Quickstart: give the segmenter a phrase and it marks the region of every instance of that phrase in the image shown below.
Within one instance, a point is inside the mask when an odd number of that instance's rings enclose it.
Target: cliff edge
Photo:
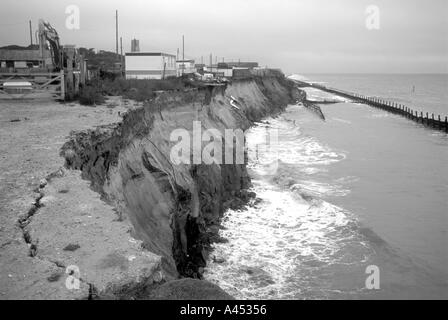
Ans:
[[[193,161],[175,164],[171,159],[173,147],[180,142],[172,139],[172,133],[181,130],[193,139],[195,126],[203,133],[212,130],[224,134],[224,130],[247,130],[255,121],[281,112],[288,104],[302,97],[282,74],[235,81],[225,86],[207,86],[189,91],[160,93],[155,99],[121,113],[121,121],[99,125],[92,129],[73,131],[59,153],[65,160],[65,167],[51,173],[36,189],[37,197],[29,210],[20,216],[18,222],[33,261],[44,261],[47,265],[38,291],[33,291],[34,298],[184,298],[185,286],[196,292],[194,298],[232,298],[215,286],[201,280],[208,248],[212,242],[218,240],[219,221],[226,208],[243,206],[252,195],[247,191],[250,181],[244,163],[197,163]],[[208,144],[218,143],[213,138],[201,140],[201,148]],[[80,289],[67,291],[67,287],[78,283]],[[44,292],[44,286],[50,286],[55,290]],[[191,278],[188,282],[176,279]],[[224,144],[237,143],[233,140]]]

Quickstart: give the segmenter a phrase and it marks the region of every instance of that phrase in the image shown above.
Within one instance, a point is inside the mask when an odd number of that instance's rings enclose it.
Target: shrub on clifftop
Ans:
[[[80,89],[78,97],[80,104],[84,105],[88,105],[90,106],[104,103],[105,100],[103,96],[95,86],[90,85],[86,85]]]

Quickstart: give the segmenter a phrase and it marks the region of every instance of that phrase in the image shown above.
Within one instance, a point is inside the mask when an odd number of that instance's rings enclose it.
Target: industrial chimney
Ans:
[[[131,42],[131,52],[140,52],[139,44],[139,40],[135,39],[132,39]]]

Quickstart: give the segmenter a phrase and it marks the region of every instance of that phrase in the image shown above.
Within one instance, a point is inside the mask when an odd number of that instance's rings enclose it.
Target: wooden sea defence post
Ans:
[[[427,117],[422,111],[418,111],[410,108],[405,105],[395,101],[385,100],[380,97],[363,95],[356,93],[344,91],[323,86],[319,86],[311,84],[307,86],[320,88],[321,90],[340,95],[352,99],[357,102],[361,102],[368,105],[396,114],[400,115],[423,125],[446,131],[448,134],[448,118],[446,115],[443,121],[440,115],[437,115],[437,120],[433,112],[429,117],[429,112],[425,112]],[[306,85],[308,83],[302,82]]]

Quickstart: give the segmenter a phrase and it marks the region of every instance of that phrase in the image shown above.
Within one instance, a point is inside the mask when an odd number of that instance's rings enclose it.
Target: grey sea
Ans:
[[[341,103],[320,105],[326,119],[322,120],[302,105],[290,105],[280,117],[267,119],[253,127],[247,136],[249,148],[271,129],[278,130],[278,143],[275,148],[249,158],[249,167],[255,193],[258,199],[244,210],[236,211],[230,210],[225,213],[221,234],[229,242],[215,244],[205,274],[206,279],[216,283],[236,298],[249,299],[381,299],[448,298],[448,134],[427,128],[399,116],[361,104],[340,99]],[[448,115],[448,75],[319,75],[302,75],[306,79],[337,88],[399,102],[417,110],[443,116]],[[369,289],[366,284],[368,266],[375,266],[379,269],[380,289]],[[307,89],[308,96],[314,99],[335,98],[314,89]],[[266,174],[266,168],[276,158],[275,174]]]

